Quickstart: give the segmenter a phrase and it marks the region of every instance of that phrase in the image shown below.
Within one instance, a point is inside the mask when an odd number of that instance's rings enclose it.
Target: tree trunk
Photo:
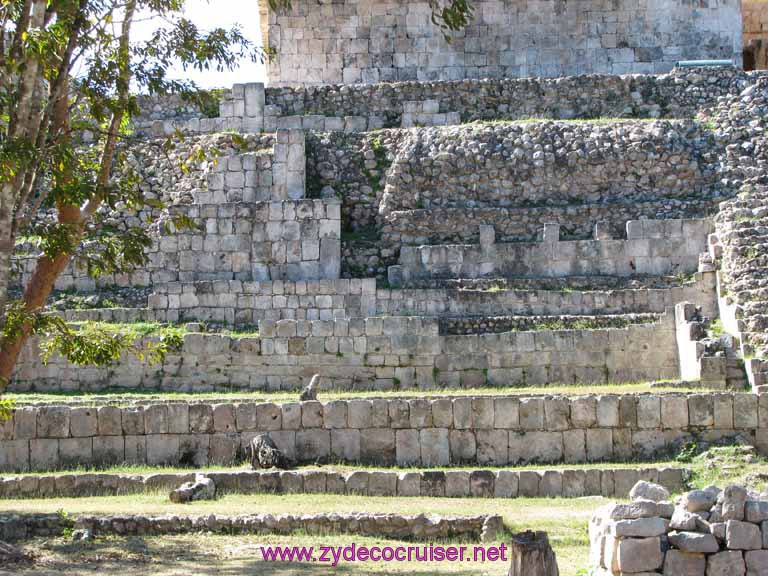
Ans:
[[[5,305],[7,301],[7,295],[10,279],[10,262],[13,249],[12,226],[13,201],[12,189],[7,190],[5,185],[0,192],[0,328],[3,324],[3,314]]]
[[[511,563],[508,576],[560,576],[555,555],[549,543],[546,532],[534,532],[528,531],[512,536],[510,549]]]

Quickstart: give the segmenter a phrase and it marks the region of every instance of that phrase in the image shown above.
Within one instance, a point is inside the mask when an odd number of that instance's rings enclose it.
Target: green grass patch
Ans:
[[[318,398],[322,401],[349,399],[397,398],[426,398],[435,399],[443,397],[494,396],[572,395],[666,393],[701,393],[703,389],[691,387],[664,386],[664,381],[658,386],[651,387],[649,383],[628,382],[622,383],[579,385],[519,386],[467,388],[404,389],[389,391],[341,391],[337,390],[321,391]],[[101,391],[85,393],[77,391],[27,392],[9,393],[3,396],[19,403],[113,403],[117,405],[149,401],[208,401],[218,400],[234,402],[238,401],[293,402],[298,400],[299,390],[271,392],[225,389],[216,391],[191,393],[145,389],[108,388]]]

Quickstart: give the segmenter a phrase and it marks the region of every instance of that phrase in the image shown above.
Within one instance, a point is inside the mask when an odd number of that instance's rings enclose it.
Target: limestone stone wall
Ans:
[[[149,310],[139,317],[144,320],[153,319],[163,322],[210,321],[239,326],[256,325],[262,320],[324,320],[372,316],[424,316],[447,317],[502,315],[518,315],[660,313],[682,301],[696,302],[706,316],[713,317],[716,309],[714,273],[696,273],[694,281],[677,287],[618,290],[588,289],[580,292],[543,289],[489,291],[481,289],[412,289],[376,288],[375,279],[343,279],[332,281],[284,281],[251,283],[247,282],[173,283],[157,288],[149,298]],[[121,320],[122,310],[73,311],[67,318]]]
[[[743,34],[744,56],[744,66],[752,69],[768,69],[768,0],[742,0],[742,6],[744,26]]]
[[[549,0],[533,3],[517,0],[505,3],[487,0],[476,2],[474,18],[466,30],[448,42],[430,19],[431,10],[428,2],[380,1],[341,2],[321,5],[309,0],[292,1],[290,9],[269,12],[269,46],[276,54],[267,74],[272,85],[348,84],[403,80],[429,80],[496,77],[551,76],[598,73],[655,73],[669,71],[678,59],[728,58],[741,63],[741,23],[740,2],[723,2],[695,5],[668,0],[651,4],[620,0],[607,4],[598,0],[575,2]]]
[[[713,182],[713,170],[702,156],[716,145],[710,136],[696,124],[687,122],[630,122],[623,123],[559,122],[497,123],[411,130],[396,151],[391,167],[386,172],[384,193],[379,210],[383,217],[397,210],[463,208],[519,208],[575,204],[634,203],[655,200],[672,200],[704,195],[704,189]]]
[[[405,540],[444,541],[451,539],[492,542],[504,527],[502,517],[493,515],[459,516],[452,517],[427,515],[410,516],[398,514],[364,513],[332,513],[323,512],[314,514],[244,514],[238,515],[210,514],[191,516],[185,514],[180,516],[132,514],[103,516],[95,515],[81,515],[77,516],[34,514],[0,516],[0,537],[8,541],[17,541],[35,537],[60,537],[74,530],[84,530],[99,536],[120,535],[147,536],[154,535],[208,533],[227,534],[290,534],[294,532],[305,534],[349,533],[370,537]]]
[[[145,102],[142,115],[133,120],[138,130],[158,136],[168,135],[177,130],[195,133],[212,133],[230,130],[241,132],[295,128],[304,130],[354,132],[399,127],[447,125],[476,120],[521,119],[535,117],[561,119],[607,117],[691,117],[702,107],[714,104],[718,97],[737,94],[762,74],[746,74],[738,67],[718,68],[676,68],[669,75],[587,75],[556,78],[497,78],[423,82],[384,82],[362,85],[329,84],[305,87],[265,87],[258,84],[236,85],[224,97],[218,118],[200,117],[192,108],[163,100]],[[262,117],[248,115],[245,110],[246,90],[253,103],[252,111],[263,107]]]
[[[373,496],[426,497],[436,496],[489,498],[602,496],[625,498],[638,480],[658,483],[674,493],[685,487],[688,471],[682,467],[641,468],[608,466],[603,468],[581,469],[515,470],[461,470],[404,472],[381,470],[359,470],[344,472],[328,467],[321,469],[304,469],[293,471],[256,471],[248,470],[205,472],[205,476],[214,482],[217,494],[292,493],[319,493]],[[91,472],[80,474],[47,474],[0,477],[0,498],[6,499],[124,495],[176,490],[182,483],[195,481],[196,472],[166,473],[162,472],[144,475]]]
[[[591,276],[665,275],[695,272],[698,268],[700,254],[706,250],[708,236],[713,230],[713,224],[706,219],[690,220],[640,220],[627,222],[627,240],[602,239],[598,227],[595,240],[561,241],[558,224],[545,225],[542,241],[533,243],[496,243],[494,230],[489,226],[480,227],[480,245],[441,245],[403,246],[400,251],[400,264],[389,268],[389,283],[396,286],[423,278],[476,278],[484,276],[517,278],[522,277]]]
[[[509,464],[602,461],[657,457],[690,441],[709,442],[739,435],[764,453],[768,448],[768,395],[730,393],[686,395],[614,395],[571,397],[467,397],[427,399],[366,399],[295,403],[188,404],[182,403],[121,407],[112,406],[90,407],[41,406],[16,409],[13,419],[0,426],[0,470],[49,470],[61,467],[123,462],[154,465],[186,463],[190,465],[230,464],[238,459],[253,436],[267,431],[282,451],[297,462],[358,462],[401,465],[442,466],[461,463],[500,466]]]
[[[195,391],[231,388],[271,390],[300,388],[314,373],[319,373],[329,387],[351,389],[383,389],[445,387],[473,387],[485,385],[545,385],[550,383],[646,381],[678,377],[678,365],[673,314],[664,314],[657,323],[634,325],[619,329],[508,332],[500,334],[441,336],[437,319],[414,317],[387,317],[322,320],[298,320],[260,321],[258,336],[238,338],[222,334],[186,334],[180,351],[168,355],[161,364],[150,365],[131,356],[112,367],[77,367],[56,356],[43,366],[34,341],[25,349],[11,388],[17,390],[98,390],[105,387],[154,388]]]
[[[158,227],[155,242],[147,251],[148,262],[128,274],[95,278],[88,275],[87,270],[71,265],[57,281],[57,289],[93,290],[98,286],[160,286],[169,282],[192,281],[293,279],[339,278],[340,269],[340,208],[338,200],[324,200],[293,200],[269,202],[248,202],[184,205],[177,205],[169,209],[171,216],[188,218],[195,227],[176,231]],[[36,258],[19,258],[22,271],[20,279],[25,284],[33,272]]]

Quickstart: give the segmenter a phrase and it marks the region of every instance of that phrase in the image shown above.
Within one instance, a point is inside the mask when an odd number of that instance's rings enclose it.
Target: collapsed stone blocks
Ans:
[[[752,517],[753,521],[730,519],[724,522],[723,514],[744,517],[745,506],[753,511],[759,510],[763,503],[756,494],[748,492],[743,486],[733,485],[722,491],[716,487],[686,493],[677,499],[675,505],[662,499],[670,493],[653,485],[637,485],[632,491],[632,505],[609,504],[600,508],[590,522],[591,562],[600,573],[617,574],[661,571],[665,574],[689,574],[713,576],[759,573],[763,568],[758,563],[765,560],[761,523],[757,514]],[[650,494],[653,500],[643,499]]]

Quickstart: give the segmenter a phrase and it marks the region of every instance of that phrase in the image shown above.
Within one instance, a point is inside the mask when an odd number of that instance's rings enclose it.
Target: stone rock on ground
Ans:
[[[487,517],[484,521],[481,534],[481,543],[497,542],[498,537],[504,528],[503,517],[496,515]]]
[[[629,495],[631,500],[639,500],[637,499],[650,500],[656,502],[666,501],[670,499],[670,492],[664,487],[658,484],[641,480],[637,482],[631,490]]]
[[[0,567],[25,562],[31,561],[31,557],[20,549],[3,541],[0,541]]]
[[[303,389],[300,395],[300,401],[312,401],[317,400],[317,394],[319,390],[320,378],[320,374],[316,374],[312,376],[309,384]]]
[[[268,434],[262,434],[253,438],[250,445],[249,450],[252,468],[256,470],[260,469],[277,468],[285,469],[289,467],[289,461],[278,448],[272,439]]]
[[[698,512],[709,512],[716,501],[717,495],[711,491],[703,490],[693,490],[686,493],[682,496],[681,505],[689,512],[695,513]]]
[[[216,490],[215,483],[208,477],[198,474],[193,482],[188,482],[183,484],[177,489],[170,493],[170,500],[175,503],[185,503],[200,500],[213,500],[216,496]]]

